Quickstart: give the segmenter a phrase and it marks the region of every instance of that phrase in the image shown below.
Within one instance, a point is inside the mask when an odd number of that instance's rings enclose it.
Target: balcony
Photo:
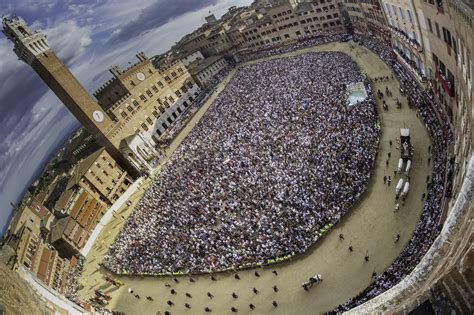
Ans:
[[[438,68],[435,74],[435,75],[435,76],[437,80],[441,85],[446,93],[448,95],[452,98],[456,97],[455,96],[455,91],[454,84],[449,81],[439,70]]]
[[[395,51],[398,58],[397,59],[404,65],[406,69],[410,70],[410,71],[419,82],[422,83],[426,81],[426,78],[418,67],[416,63],[408,58],[405,53],[398,48],[397,47],[393,47],[394,51]]]
[[[436,6],[438,13],[444,14],[444,9],[443,4],[441,0],[436,0],[437,4],[436,2]]]
[[[420,42],[419,44],[416,40],[410,38],[404,31],[397,28],[393,26],[389,25],[389,27],[393,34],[411,47],[413,48],[420,53],[424,52],[423,51],[423,47],[422,49]]]
[[[389,30],[388,29],[378,25],[369,21],[368,23],[367,21],[367,25],[369,29],[377,33],[379,33],[384,36],[385,36],[385,39],[390,38],[391,34]]]

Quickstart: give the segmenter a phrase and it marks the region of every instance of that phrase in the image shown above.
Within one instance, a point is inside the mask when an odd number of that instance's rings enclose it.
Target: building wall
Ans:
[[[233,49],[252,48],[275,44],[280,44],[309,36],[313,36],[329,32],[344,32],[338,0],[314,0],[312,1],[275,1],[256,3],[245,9],[236,9],[228,12],[222,19],[210,24],[206,24],[191,34],[186,36],[172,49],[178,51],[190,53],[199,50],[207,57],[218,54],[223,54]]]
[[[456,41],[454,37],[454,23],[445,7],[442,2],[431,3],[428,1],[420,0],[420,9],[419,13],[420,19],[424,19],[426,27],[424,30],[425,36],[429,41],[429,47],[425,47],[425,53],[428,69],[428,77],[431,81],[431,83],[435,89],[440,105],[440,110],[447,113],[451,123],[454,114],[455,89],[456,55]]]
[[[454,33],[450,33],[454,38],[453,42],[456,46],[456,65],[454,70],[455,82],[455,99],[452,103],[453,109],[453,113],[452,122],[454,126],[454,137],[455,141],[453,151],[455,159],[454,164],[455,167],[454,172],[455,179],[453,187],[453,195],[457,195],[461,187],[462,179],[466,173],[468,166],[468,160],[472,153],[474,135],[472,126],[474,102],[473,97],[472,84],[474,73],[474,45],[473,8],[468,6],[461,1],[454,1],[450,0],[445,2],[445,7],[451,20],[454,25]]]
[[[244,37],[242,33],[242,28],[237,28],[232,29],[227,32],[227,34],[229,38],[233,44],[234,47],[243,47],[245,43],[244,41]]]
[[[86,188],[93,194],[95,198],[99,200],[102,195],[109,204],[113,204],[130,185],[132,180],[129,178],[127,172],[119,166],[113,158],[105,150],[101,150],[101,154],[95,159],[81,180],[80,185]]]
[[[69,261],[59,256],[57,251],[46,243],[42,237],[39,228],[29,221],[23,225],[23,226],[15,252],[17,256],[17,264],[22,265],[31,271],[46,285],[56,290],[61,293],[64,287],[66,276],[66,272],[69,265]]]
[[[32,268],[34,266],[37,252],[41,240],[39,236],[39,229],[35,229],[35,227],[31,224],[27,224],[23,226],[19,241],[17,246],[15,250],[16,252],[18,264],[23,265],[28,268]]]
[[[279,44],[290,41],[309,36],[313,36],[324,33],[343,32],[344,28],[341,18],[341,14],[336,0],[329,0],[327,1],[314,1],[302,3],[298,7],[293,7],[290,3],[286,3],[276,6],[265,8],[265,13],[264,18],[250,25],[242,31],[244,39],[244,46],[250,48],[260,47],[268,45]]]
[[[453,170],[447,175],[455,178],[450,196],[455,196],[459,190],[466,168],[467,162],[472,150],[473,133],[472,128],[472,114],[473,102],[472,98],[473,52],[473,41],[472,9],[462,1],[446,0],[380,0],[385,13],[389,27],[392,46],[400,57],[401,51],[412,60],[420,60],[415,62],[416,68],[424,66],[426,79],[416,76],[425,87],[432,87],[436,95],[436,102],[439,111],[446,114],[454,132],[454,143],[452,148]],[[347,10],[355,29],[359,19],[367,19],[359,25],[369,25],[369,19],[367,14],[360,14],[354,10]],[[369,0],[344,0],[344,6],[348,8],[356,7],[361,8],[361,12],[367,11],[364,7]],[[416,73],[412,63],[402,62],[408,71]]]
[[[361,0],[361,5],[364,15],[366,19],[367,31],[371,36],[376,36],[380,40],[387,40],[388,35],[390,34],[385,16],[381,2],[378,0]]]
[[[196,72],[191,71],[192,75],[194,79],[199,85],[202,88],[206,88],[209,83],[209,82],[213,80],[215,75],[220,71],[225,68],[228,64],[226,60],[222,57],[220,57],[205,67],[201,69],[196,70]],[[196,66],[199,67],[199,65]]]
[[[191,53],[195,51],[199,50],[204,54],[210,54],[214,53],[213,49],[211,49],[209,41],[207,40],[207,36],[209,33],[208,27],[203,29],[197,32],[196,36],[193,36],[180,44],[180,49],[184,52]]]
[[[62,201],[66,206],[65,209],[64,217],[57,219],[53,226],[51,233],[50,240],[61,254],[62,257],[70,257],[79,253],[80,249],[84,246],[93,230],[105,213],[107,207],[105,203],[97,198],[86,189],[78,185],[73,193],[68,198],[70,199]]]
[[[8,229],[7,234],[15,234],[19,233],[22,227],[29,224],[35,227],[33,228],[39,230],[41,226],[41,220],[46,216],[49,211],[45,207],[35,200],[33,200],[30,205],[26,205],[22,208],[17,210],[14,215],[10,224],[9,231]]]
[[[230,49],[233,45],[232,41],[231,40],[223,28],[221,30],[214,32],[211,33],[207,38],[208,44],[207,49],[211,49],[213,50],[213,54],[220,54]]]
[[[349,16],[355,33],[361,34],[365,34],[368,29],[368,24],[367,26],[368,21],[364,13],[361,1],[355,0],[344,0],[344,6]]]
[[[172,64],[162,68],[158,68],[142,53],[138,55],[139,62],[123,71],[114,66],[111,71],[115,76],[94,93],[98,98],[99,102],[116,121],[117,126],[111,136],[115,139],[123,139],[129,136],[140,132],[153,134],[152,140],[156,143],[158,138],[178,117],[199,93],[199,89],[181,61],[176,61]],[[113,103],[114,97],[121,86],[125,87],[125,90],[117,101]]]
[[[193,62],[205,59],[201,52],[200,51],[196,51],[192,53],[183,58],[181,58],[181,61],[185,67],[186,67]]]
[[[399,59],[415,76],[420,82],[424,81],[427,75],[426,60],[424,52],[425,48],[422,35],[423,21],[419,21],[417,12],[420,13],[418,0],[382,0],[382,3],[389,28],[391,32],[392,42],[392,46],[397,54]]]

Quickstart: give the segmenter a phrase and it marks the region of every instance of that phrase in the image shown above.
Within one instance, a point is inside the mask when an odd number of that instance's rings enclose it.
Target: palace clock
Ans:
[[[104,119],[104,115],[102,111],[98,110],[94,111],[92,115],[94,120],[97,122],[102,122]]]

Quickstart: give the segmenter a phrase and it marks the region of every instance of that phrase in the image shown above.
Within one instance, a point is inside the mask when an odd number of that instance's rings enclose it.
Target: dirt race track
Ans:
[[[113,219],[103,230],[96,243],[88,255],[83,275],[80,281],[85,287],[79,293],[84,299],[93,295],[93,290],[99,288],[112,296],[109,308],[131,314],[163,314],[166,310],[173,314],[205,314],[204,307],[209,307],[213,314],[232,314],[231,307],[238,309],[238,314],[318,314],[329,310],[359,293],[372,282],[372,272],[382,273],[400,253],[411,237],[423,208],[422,194],[425,190],[426,175],[431,175],[432,169],[427,162],[430,140],[422,122],[417,118],[414,110],[408,107],[406,98],[399,95],[399,83],[396,79],[373,85],[373,90],[385,90],[386,85],[393,93],[393,98],[388,99],[389,112],[383,111],[381,101],[377,101],[382,130],[378,153],[368,190],[359,202],[324,239],[320,240],[310,251],[290,262],[267,269],[258,270],[260,277],[256,277],[253,270],[239,272],[240,280],[235,279],[233,273],[216,274],[217,281],[213,281],[207,276],[194,276],[195,282],[190,282],[188,277],[178,278],[179,284],[169,277],[158,278],[152,277],[120,277],[126,284],[118,289],[109,285],[104,279],[107,272],[98,265],[124,223],[120,216],[128,217],[133,207],[121,209],[120,215]],[[404,206],[396,214],[394,199],[397,177],[390,187],[383,183],[383,175],[392,175],[398,163],[399,153],[394,147],[402,126],[409,127],[415,152],[411,174],[410,191]],[[367,49],[349,42],[345,43],[332,43],[287,54],[282,56],[299,54],[309,51],[342,51],[350,55],[369,77],[382,76],[391,76],[392,72],[377,56]],[[214,94],[171,145],[166,154],[170,155],[202,116],[215,98]],[[316,273],[322,274],[324,280],[307,293],[301,287],[301,283]],[[136,204],[149,182],[148,181],[130,199]],[[138,300],[126,291],[129,287],[142,297]],[[402,109],[396,109],[394,100],[397,96],[402,102]],[[228,81],[228,77],[219,87],[216,93],[222,90]],[[391,151],[391,158],[388,168],[384,162]],[[166,282],[178,293],[172,296]],[[399,243],[394,243],[397,233],[401,235]],[[255,295],[251,290],[255,287],[261,292]],[[215,298],[209,299],[206,292],[211,292]],[[370,258],[368,262],[363,261],[367,252]],[[152,296],[154,301],[145,300],[145,296]],[[256,306],[253,311],[248,307],[251,303]],[[238,296],[237,300],[231,296],[234,291]],[[174,302],[174,306],[167,305],[168,300]],[[272,301],[277,301],[278,307],[272,306]],[[273,285],[278,286],[278,292],[274,292]],[[185,308],[185,303],[189,303],[191,309]],[[349,246],[353,246],[353,253],[348,250]],[[389,147],[389,140],[393,141],[393,146]],[[342,232],[344,240],[338,238]],[[187,297],[185,293],[191,294],[192,298]]]

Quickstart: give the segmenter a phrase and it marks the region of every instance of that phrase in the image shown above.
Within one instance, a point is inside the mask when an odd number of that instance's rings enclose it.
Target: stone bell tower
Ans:
[[[138,171],[123,155],[119,150],[120,140],[112,140],[111,133],[115,126],[114,121],[102,109],[64,64],[49,47],[46,36],[42,33],[38,31],[32,31],[21,17],[3,18],[3,32],[10,41],[14,42],[14,51],[19,59],[30,65],[63,103],[96,140],[102,146],[104,146],[109,153],[131,176],[136,178],[138,175]]]

